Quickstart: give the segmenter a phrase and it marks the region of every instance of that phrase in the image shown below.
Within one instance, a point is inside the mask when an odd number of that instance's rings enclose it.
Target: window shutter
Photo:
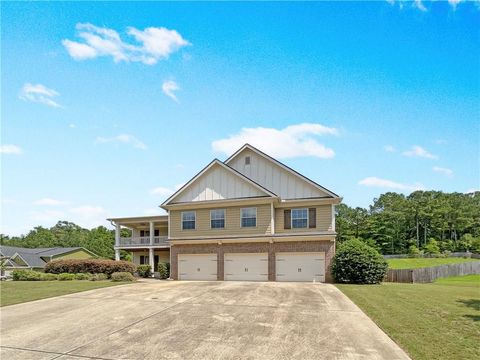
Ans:
[[[316,228],[316,208],[309,208],[309,228]]]
[[[291,229],[291,211],[290,209],[286,209],[285,211],[284,209],[284,229]]]

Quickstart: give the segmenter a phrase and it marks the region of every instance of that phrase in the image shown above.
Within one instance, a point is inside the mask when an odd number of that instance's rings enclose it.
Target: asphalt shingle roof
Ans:
[[[42,257],[48,257],[70,252],[75,250],[82,249],[81,247],[69,247],[65,248],[61,247],[43,248],[25,248],[8,246],[0,245],[0,253],[4,256],[8,257],[12,257],[17,254],[27,263],[28,267],[43,268],[47,262],[42,259]]]

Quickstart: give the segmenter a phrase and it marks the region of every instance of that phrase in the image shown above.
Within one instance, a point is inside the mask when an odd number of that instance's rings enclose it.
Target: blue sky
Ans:
[[[1,84],[1,158],[2,234],[19,235],[38,225],[51,226],[58,220],[70,220],[86,227],[108,224],[105,217],[149,215],[162,212],[156,206],[215,157],[223,160],[243,142],[249,142],[340,195],[348,205],[368,207],[373,198],[386,191],[410,192],[417,188],[464,192],[479,188],[480,86],[480,8],[477,3],[451,2],[378,2],[364,3],[94,3],[2,3]]]

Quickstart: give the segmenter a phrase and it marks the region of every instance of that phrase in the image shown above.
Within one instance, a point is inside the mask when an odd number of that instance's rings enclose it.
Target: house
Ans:
[[[5,274],[8,276],[11,271],[15,269],[24,269],[43,270],[43,269],[48,261],[61,259],[84,259],[95,258],[98,256],[87,249],[80,247],[73,247],[65,248],[61,247],[43,248],[24,248],[0,245],[0,259],[5,262]]]
[[[171,278],[177,280],[237,280],[260,281],[331,281],[329,267],[335,251],[335,205],[342,201],[339,196],[250,145],[246,144],[223,162],[216,158],[161,205],[168,215],[108,219],[116,226],[115,247],[116,260],[120,259],[120,249],[131,251],[135,264],[150,264],[156,271],[158,262],[171,262]],[[122,227],[131,229],[131,237],[120,237]]]

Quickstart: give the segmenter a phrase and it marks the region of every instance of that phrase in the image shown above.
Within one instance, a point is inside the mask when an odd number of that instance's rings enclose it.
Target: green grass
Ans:
[[[381,285],[355,285],[337,284],[337,287],[353,301],[396,342],[416,360],[443,359],[480,359],[480,347],[479,343],[480,335],[480,275],[468,275],[443,279],[431,284],[417,284],[385,283]]]
[[[394,259],[388,259],[387,261],[390,269],[409,269],[429,267],[450,264],[460,263],[474,261],[479,261],[479,259],[463,258],[459,258],[451,257],[449,258],[416,258]]]
[[[4,306],[16,304],[36,300],[74,293],[89,290],[123,284],[122,282],[100,281],[4,281],[0,283],[0,306]]]

